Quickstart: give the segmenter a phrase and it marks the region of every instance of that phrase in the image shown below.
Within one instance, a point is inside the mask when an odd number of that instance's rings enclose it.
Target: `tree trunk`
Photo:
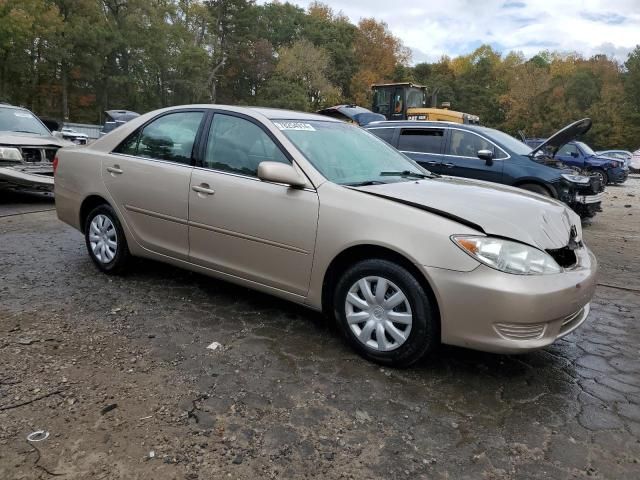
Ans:
[[[68,93],[68,79],[67,64],[63,61],[61,64],[61,77],[62,99],[61,97],[62,105],[62,122],[69,122]]]

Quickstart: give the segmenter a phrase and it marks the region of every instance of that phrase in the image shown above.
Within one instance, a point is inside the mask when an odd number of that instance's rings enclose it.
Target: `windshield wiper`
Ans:
[[[24,133],[29,133],[41,135],[40,133],[32,131],[22,130],[12,130],[13,132]]]
[[[366,181],[350,183],[348,183],[342,185],[356,187],[360,186],[379,185],[387,183],[385,182],[374,180],[370,180]]]
[[[434,176],[417,172],[413,172],[408,170],[403,171],[386,171],[380,172],[379,176],[398,176],[403,177],[424,178],[431,178]]]

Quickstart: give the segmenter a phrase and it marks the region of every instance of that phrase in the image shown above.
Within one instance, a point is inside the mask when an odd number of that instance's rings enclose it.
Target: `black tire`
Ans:
[[[112,207],[106,204],[102,204],[92,210],[87,217],[84,224],[85,242],[90,257],[99,270],[107,274],[118,274],[123,273],[130,258],[130,255],[125,235],[120,222]],[[116,233],[116,243],[115,254],[111,260],[105,262],[98,259],[91,246],[90,231],[92,222],[98,215],[102,215],[108,218],[115,229]]]
[[[551,194],[549,190],[543,186],[538,184],[532,183],[528,183],[517,186],[520,188],[534,193],[536,193],[547,197],[551,197]]]
[[[390,261],[381,259],[362,260],[344,272],[336,284],[333,304],[334,314],[339,327],[352,347],[362,356],[369,360],[380,364],[397,367],[406,367],[416,362],[429,353],[436,349],[440,342],[440,334],[439,323],[432,303],[419,281],[403,267]],[[361,279],[374,276],[381,277],[393,283],[402,291],[409,303],[411,309],[412,321],[411,328],[406,340],[395,349],[387,351],[381,351],[364,344],[360,341],[347,322],[346,301],[349,290]]]
[[[591,175],[599,177],[603,186],[606,186],[609,182],[608,176],[607,174],[604,170],[598,169],[594,169],[591,173]]]

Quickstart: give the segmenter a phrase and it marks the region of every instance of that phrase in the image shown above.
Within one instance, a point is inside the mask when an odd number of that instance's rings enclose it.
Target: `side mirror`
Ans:
[[[288,185],[292,187],[303,187],[307,184],[306,179],[301,176],[291,165],[279,162],[265,161],[258,164],[258,178],[264,181],[275,183],[279,183]]]
[[[492,166],[493,164],[493,152],[490,150],[479,150],[477,153],[478,158],[485,160],[487,166]]]

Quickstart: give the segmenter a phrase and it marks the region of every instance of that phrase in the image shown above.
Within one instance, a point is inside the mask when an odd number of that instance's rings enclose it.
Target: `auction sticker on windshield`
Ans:
[[[273,122],[277,128],[283,131],[285,130],[308,131],[316,131],[314,127],[310,124],[301,122],[286,121],[284,122]]]

